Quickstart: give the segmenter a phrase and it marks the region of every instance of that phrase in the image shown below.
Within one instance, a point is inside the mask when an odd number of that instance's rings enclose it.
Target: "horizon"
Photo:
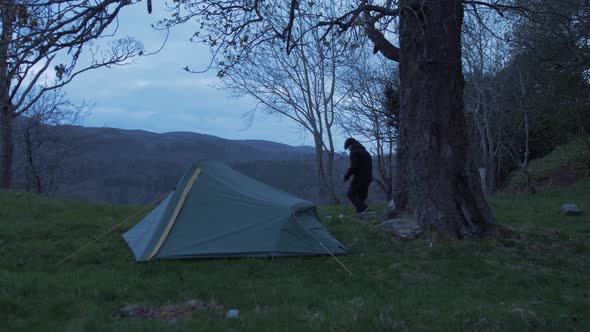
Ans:
[[[126,131],[140,131],[155,134],[162,134],[160,135],[180,133],[186,134],[201,135],[213,137],[224,140],[233,141],[252,141],[267,142],[284,145],[295,148],[308,148],[315,149],[313,145],[305,144],[307,145],[294,145],[290,144],[267,139],[249,138],[240,138],[236,139],[232,138],[228,138],[212,134],[196,132],[194,131],[173,131],[159,132],[150,130],[142,129],[131,129],[109,126],[95,126],[76,123],[61,124],[60,126],[72,126],[85,128],[90,129],[112,129]],[[347,153],[345,149],[340,149],[335,144],[335,153],[340,154]],[[367,150],[372,154],[372,153],[368,148]]]

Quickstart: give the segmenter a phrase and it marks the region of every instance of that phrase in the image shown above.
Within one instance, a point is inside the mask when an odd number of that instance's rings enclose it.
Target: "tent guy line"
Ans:
[[[61,265],[69,260],[74,257],[85,249],[111,233],[137,216],[143,212],[154,206],[158,203],[168,195],[169,195],[170,191],[168,191],[158,197],[142,208],[132,214],[121,222],[112,226],[109,230],[98,237],[79,248],[79,249],[56,264],[57,266]]]
[[[299,218],[294,214],[291,215],[301,224],[302,228],[303,227],[319,242],[322,246],[331,256],[336,262],[340,265],[352,276],[353,274],[336,256],[332,253],[328,247],[324,245],[322,241],[315,236],[311,230],[307,228]]]

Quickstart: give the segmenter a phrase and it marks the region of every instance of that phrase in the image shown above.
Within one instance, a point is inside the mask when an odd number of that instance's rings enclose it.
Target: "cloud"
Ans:
[[[68,85],[66,91],[69,98],[75,102],[87,101],[95,104],[95,108],[83,124],[89,126],[108,126],[126,129],[139,129],[158,132],[181,131],[191,131],[213,135],[231,139],[265,139],[293,145],[313,144],[309,135],[302,134],[301,130],[290,121],[274,116],[258,118],[249,128],[243,120],[243,115],[255,106],[250,98],[230,98],[227,92],[213,87],[219,80],[213,71],[202,74],[191,74],[181,69],[186,66],[195,69],[206,68],[210,60],[210,51],[205,46],[188,42],[196,27],[187,23],[172,30],[165,48],[157,54],[140,58],[133,64],[125,66],[101,69],[85,73]],[[154,50],[159,47],[165,35],[160,31],[153,30],[149,25],[168,14],[161,8],[154,7],[154,16],[148,14],[141,3],[122,12],[118,33],[120,37],[128,35],[140,38],[148,49]]]

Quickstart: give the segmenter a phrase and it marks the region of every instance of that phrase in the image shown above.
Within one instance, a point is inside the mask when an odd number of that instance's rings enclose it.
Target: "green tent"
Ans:
[[[264,184],[239,173],[219,162],[205,161],[194,165],[188,169],[175,188],[159,205],[140,222],[122,235],[135,256],[136,261],[146,261],[154,259],[172,259],[206,257],[265,257],[334,254],[348,253],[348,249],[330,235],[319,221],[315,206],[311,203]]]

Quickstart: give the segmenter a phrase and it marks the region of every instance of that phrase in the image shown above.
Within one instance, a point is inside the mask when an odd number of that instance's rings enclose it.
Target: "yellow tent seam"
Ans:
[[[146,260],[151,260],[157,253],[166,239],[171,229],[174,224],[187,196],[199,175],[200,175],[201,169],[197,168],[187,183],[171,217],[168,223],[159,240],[154,248],[152,252]]]

